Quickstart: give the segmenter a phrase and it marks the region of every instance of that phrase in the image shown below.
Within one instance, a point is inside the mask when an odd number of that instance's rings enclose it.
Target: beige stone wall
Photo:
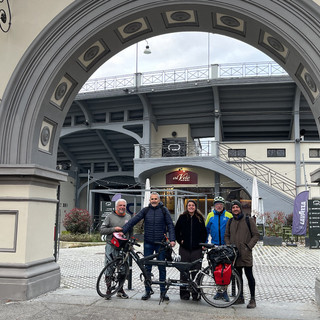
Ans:
[[[0,261],[10,263],[28,263],[34,261],[45,259],[53,255],[54,241],[54,229],[56,206],[56,185],[52,184],[43,184],[38,182],[28,183],[21,185],[14,183],[0,184],[0,194],[9,200],[1,202],[0,221]],[[13,246],[16,241],[16,247]]]
[[[17,64],[27,49],[35,38],[48,23],[60,12],[73,1],[69,0],[44,1],[42,0],[16,0],[10,1],[10,5],[12,18],[11,22],[12,22],[10,30],[6,33],[1,32],[0,43],[1,50],[0,57],[1,82],[0,83],[0,100],[2,97],[6,86]]]
[[[193,142],[193,141],[190,134],[190,128],[188,124],[181,124],[179,125],[171,125],[159,126],[157,131],[155,131],[152,125],[151,136],[151,144],[158,143],[162,144],[162,139],[165,138],[173,138],[172,133],[174,130],[177,134],[176,138],[180,138],[185,137],[187,138],[187,143]]]

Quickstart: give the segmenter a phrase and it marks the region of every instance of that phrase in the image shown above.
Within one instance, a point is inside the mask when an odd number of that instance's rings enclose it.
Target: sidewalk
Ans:
[[[92,319],[96,320],[109,319],[123,319],[127,320],[158,319],[178,320],[195,319],[199,320],[218,319],[267,319],[320,320],[320,310],[314,302],[314,288],[316,275],[320,276],[320,250],[310,250],[301,246],[295,247],[264,247],[259,242],[254,251],[254,274],[257,282],[256,289],[257,309],[247,309],[245,305],[232,306],[225,309],[214,308],[203,301],[180,301],[177,289],[169,289],[170,301],[159,304],[159,290],[155,288],[155,293],[150,300],[146,301],[141,300],[144,289],[139,279],[139,273],[134,267],[133,274],[132,290],[126,290],[131,299],[125,300],[115,297],[108,301],[98,296],[95,290],[95,284],[97,276],[103,265],[104,246],[99,246],[68,249],[61,249],[59,261],[61,268],[61,287],[57,290],[34,299],[20,302],[0,301],[0,320],[27,320],[48,319],[53,320],[72,319]],[[174,277],[173,271],[169,270],[168,276]],[[246,300],[248,300],[248,291],[245,291]]]

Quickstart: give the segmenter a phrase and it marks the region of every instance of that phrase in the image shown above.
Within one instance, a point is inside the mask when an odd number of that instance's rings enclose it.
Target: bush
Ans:
[[[84,209],[73,208],[69,213],[67,213],[63,221],[63,226],[67,229],[65,230],[69,231],[74,234],[78,233],[82,234],[88,232],[92,222],[91,217],[88,211]]]
[[[268,212],[264,212],[266,230],[266,234],[269,236],[278,236],[282,234],[282,227],[285,225],[286,221],[286,216],[284,212],[280,211],[276,211],[272,213]]]

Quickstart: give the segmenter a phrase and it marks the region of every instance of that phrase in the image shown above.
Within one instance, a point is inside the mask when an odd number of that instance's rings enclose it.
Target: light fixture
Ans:
[[[148,44],[148,42],[149,41],[145,40],[147,43],[146,47],[144,51],[144,54],[151,54],[151,52],[150,48]]]

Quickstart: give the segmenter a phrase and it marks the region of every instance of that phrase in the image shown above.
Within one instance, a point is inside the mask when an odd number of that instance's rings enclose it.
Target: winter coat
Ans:
[[[169,233],[169,241],[175,241],[175,232],[173,222],[170,214],[167,208],[163,206],[161,201],[155,208],[151,204],[146,208],[144,208],[131,219],[128,223],[123,226],[123,233],[127,233],[135,225],[141,220],[144,219],[144,241],[150,243],[159,242],[163,240],[165,234]]]
[[[256,224],[253,218],[249,218],[250,225],[251,229],[251,234],[248,225],[244,216],[238,220],[234,218],[230,219],[227,224],[225,234],[225,240],[226,244],[234,244],[239,250],[239,256],[235,264],[236,267],[250,267],[253,265],[253,261],[252,250],[255,245],[259,239],[259,232],[257,228]]]
[[[211,237],[211,243],[218,245],[222,245],[225,244],[224,239],[225,230],[228,220],[233,217],[232,214],[224,210],[220,213],[215,210],[208,214],[206,221],[206,225],[208,236],[210,235]]]
[[[200,243],[204,243],[207,238],[207,233],[204,222],[203,218],[201,222],[195,215],[191,216],[188,214],[181,214],[178,219],[175,226],[175,232],[177,241],[180,245],[182,247],[190,251],[192,250],[201,248]],[[183,244],[182,242],[183,239]]]

